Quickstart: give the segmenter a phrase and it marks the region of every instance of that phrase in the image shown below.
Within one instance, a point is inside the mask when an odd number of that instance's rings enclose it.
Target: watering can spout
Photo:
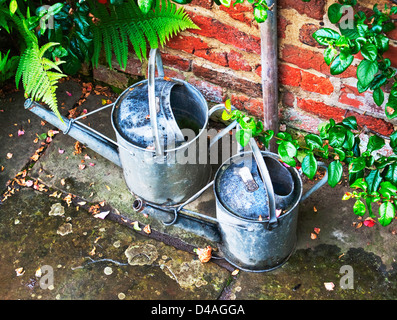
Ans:
[[[56,115],[31,99],[27,99],[24,104],[25,108],[38,116],[47,122],[62,130],[64,134],[68,134],[73,138],[87,146],[89,148],[101,155],[115,164],[121,167],[121,163],[118,150],[118,146],[116,144],[106,137],[85,125],[72,119],[68,119],[62,116],[62,120]]]

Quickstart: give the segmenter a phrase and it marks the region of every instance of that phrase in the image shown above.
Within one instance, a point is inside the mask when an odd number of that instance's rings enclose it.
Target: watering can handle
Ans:
[[[210,142],[209,147],[210,148],[219,140],[226,134],[237,126],[238,122],[235,120],[232,122],[226,127],[219,132],[212,138]],[[215,112],[220,110],[225,109],[225,104],[217,104],[210,109],[208,113],[209,117]],[[237,109],[233,106],[230,107],[234,110]]]
[[[159,77],[164,77],[164,71],[162,62],[160,54],[157,49],[151,49],[149,54],[148,71],[148,90],[149,110],[150,120],[152,132],[154,140],[155,148],[157,156],[163,156],[164,152],[160,141],[157,118],[157,110],[155,92],[155,74],[156,66],[157,64],[158,73]]]
[[[250,138],[250,145],[253,152],[254,157],[263,180],[263,182],[267,191],[269,202],[269,216],[268,229],[270,230],[275,228],[278,224],[276,213],[276,209],[274,191],[273,186],[268,169],[258,146],[254,138]]]

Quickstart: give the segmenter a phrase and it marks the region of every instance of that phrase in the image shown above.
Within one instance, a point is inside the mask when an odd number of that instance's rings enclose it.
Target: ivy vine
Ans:
[[[396,215],[397,201],[397,130],[390,135],[390,146],[394,153],[390,156],[380,156],[377,152],[385,146],[385,142],[383,138],[375,134],[371,134],[364,151],[361,145],[360,133],[365,132],[365,128],[359,126],[354,116],[344,118],[341,122],[337,122],[333,119],[320,124],[318,128],[319,134],[307,134],[302,141],[295,139],[287,132],[280,132],[275,135],[273,130],[265,130],[262,122],[244,114],[238,110],[232,110],[230,100],[226,100],[222,120],[237,120],[241,128],[236,133],[236,139],[243,147],[247,145],[251,137],[256,137],[267,149],[272,139],[276,139],[280,160],[289,166],[300,168],[309,179],[313,179],[318,169],[318,159],[328,159],[329,163],[328,170],[328,183],[332,188],[342,181],[344,166],[347,166],[349,184],[353,191],[345,193],[342,200],[356,199],[353,210],[356,215],[363,216],[368,212],[370,218],[378,218],[379,223],[383,226],[390,224]],[[373,202],[379,204],[378,217],[374,212],[372,206]]]

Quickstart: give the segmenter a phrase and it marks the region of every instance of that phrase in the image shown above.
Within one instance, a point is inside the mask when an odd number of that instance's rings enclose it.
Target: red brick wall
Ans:
[[[312,38],[312,33],[322,26],[335,28],[327,19],[327,7],[337,0],[312,0],[308,3],[298,0],[278,0],[279,74],[279,115],[280,123],[285,124],[289,127],[310,132],[316,132],[317,124],[331,117],[340,121],[344,116],[355,115],[361,124],[365,124],[369,128],[386,135],[390,134],[394,128],[393,124],[387,121],[384,112],[384,107],[379,107],[373,102],[372,94],[368,92],[359,94],[356,88],[356,68],[360,60],[357,58],[349,69],[340,76],[331,76],[322,54],[323,50]],[[213,4],[211,0],[194,0],[191,4],[183,6],[192,19],[201,29],[185,31],[174,37],[161,50],[167,76],[183,79],[196,86],[210,102],[218,103],[230,98],[235,106],[259,117],[263,116],[261,80],[260,35],[258,24],[254,21],[251,7],[247,3],[229,8]],[[132,75],[143,75],[147,68],[146,64],[141,65],[138,59],[131,58],[126,72]],[[393,40],[388,55],[393,64],[397,68],[397,30],[388,34]],[[377,2],[382,5],[391,1],[359,0],[361,7],[370,8]]]

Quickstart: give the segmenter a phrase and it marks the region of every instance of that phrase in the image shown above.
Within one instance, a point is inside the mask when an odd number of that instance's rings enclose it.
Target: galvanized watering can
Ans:
[[[63,118],[64,123],[52,113],[31,100],[25,101],[25,108],[52,124],[122,168],[126,184],[131,192],[150,203],[171,206],[185,201],[207,184],[211,176],[211,167],[207,159],[200,161],[199,157],[208,157],[208,153],[200,154],[198,143],[200,138],[207,140],[206,132],[209,116],[220,107],[215,107],[209,110],[206,100],[196,88],[183,80],[165,78],[161,58],[157,49],[151,49],[148,67],[148,79],[137,83],[128,88],[111,104],[74,119]],[[111,123],[116,134],[117,142],[113,141],[106,136],[79,121],[82,118],[108,107],[112,107]],[[194,163],[180,163],[179,159],[190,152],[196,155]],[[227,129],[222,131],[212,139],[213,143],[237,124],[233,122]],[[183,128],[188,129],[196,135],[186,142]],[[154,78],[157,64],[158,77]]]
[[[208,161],[198,161],[194,163],[180,163],[177,158],[193,151],[197,160],[203,156],[198,145],[200,138],[207,140],[206,129],[210,115],[225,106],[220,104],[208,110],[207,102],[198,90],[185,81],[164,78],[161,58],[156,49],[152,49],[149,57],[148,80],[142,81],[125,90],[115,102],[75,119],[60,119],[54,114],[31,100],[24,102],[26,108],[122,168],[128,189],[138,197],[132,206],[136,211],[145,210],[152,216],[161,220],[167,225],[175,225],[218,243],[223,257],[230,263],[240,269],[255,272],[268,271],[280,266],[289,259],[295,248],[298,210],[299,204],[327,181],[327,175],[303,196],[302,181],[296,168],[287,168],[280,163],[277,155],[269,152],[260,151],[254,139],[250,141],[251,151],[238,153],[222,164],[210,183],[211,167]],[[111,122],[116,135],[116,142],[78,120],[112,106]],[[197,198],[212,185],[215,198],[216,218],[186,209],[185,206]],[[236,120],[212,138],[208,150],[217,141],[237,125]],[[183,127],[195,131],[195,136],[186,141]],[[158,77],[154,77],[157,64]],[[208,157],[207,151],[203,157]]]
[[[270,271],[283,265],[294,252],[297,239],[297,224],[299,204],[316,191],[327,182],[328,173],[325,164],[319,163],[326,171],[322,179],[303,195],[303,186],[300,174],[296,168],[286,167],[280,162],[277,154],[265,151],[260,151],[254,139],[252,137],[250,143],[252,151],[240,152],[224,162],[217,171],[213,180],[195,195],[192,199],[197,198],[208,188],[213,187],[216,209],[216,218],[186,209],[185,206],[192,200],[190,199],[178,207],[170,208],[146,204],[138,198],[132,206],[138,211],[146,208],[150,214],[161,220],[167,225],[175,225],[218,243],[223,258],[236,267],[244,271],[257,272]]]

